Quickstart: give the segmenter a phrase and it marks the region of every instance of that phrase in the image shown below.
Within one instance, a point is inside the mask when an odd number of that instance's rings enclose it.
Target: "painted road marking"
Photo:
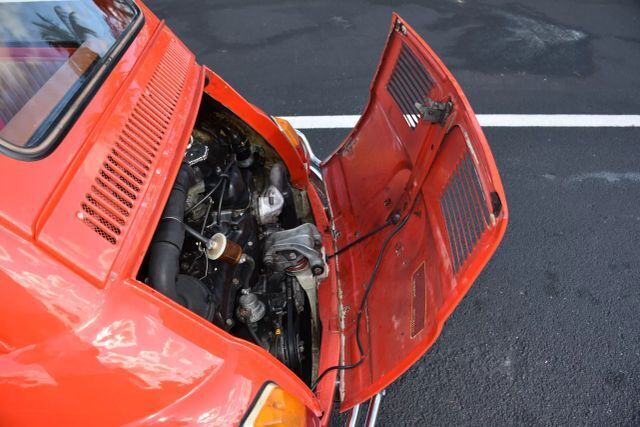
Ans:
[[[640,127],[640,115],[612,115],[600,114],[596,115],[578,114],[478,114],[477,117],[481,125],[485,127]],[[291,123],[295,128],[304,129],[328,129],[353,128],[360,116],[356,115],[334,115],[332,116],[294,116],[282,117]]]

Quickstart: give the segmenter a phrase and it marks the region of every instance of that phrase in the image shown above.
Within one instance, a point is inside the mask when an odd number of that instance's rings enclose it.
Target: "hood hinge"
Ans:
[[[394,24],[394,31],[399,32],[403,35],[407,35],[408,31],[405,25],[404,25],[398,18]]]
[[[415,106],[420,112],[423,119],[433,123],[445,124],[444,123],[452,111],[453,105],[452,101],[441,102],[435,101],[429,98],[425,98],[424,104],[416,101]]]

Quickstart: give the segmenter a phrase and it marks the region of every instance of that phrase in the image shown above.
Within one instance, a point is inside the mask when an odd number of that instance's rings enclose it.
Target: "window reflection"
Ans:
[[[74,0],[69,1],[17,2],[0,1],[0,138],[16,146],[29,147],[36,146],[37,142],[55,122],[56,118],[90,78],[101,62],[106,57],[135,17],[134,9],[124,0]]]

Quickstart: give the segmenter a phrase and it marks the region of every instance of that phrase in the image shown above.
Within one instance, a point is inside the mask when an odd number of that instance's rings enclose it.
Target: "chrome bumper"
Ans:
[[[303,145],[303,146],[309,157],[312,166],[319,168],[321,161],[315,154],[312,149],[310,144],[304,133],[296,129],[297,134],[298,134],[302,141]]]
[[[309,142],[304,133],[296,129],[296,131],[300,138],[301,138],[303,147],[309,158],[310,163],[309,168],[311,172],[315,175],[322,181],[324,181],[320,168],[321,160],[317,157],[313,151]]]
[[[384,390],[374,396],[369,400],[368,405],[366,416],[364,420],[364,426],[369,427],[375,426],[377,419],[381,403],[382,398],[386,392]],[[359,404],[352,408],[351,412],[350,412],[347,424],[348,427],[355,427],[360,425],[359,420],[360,411],[363,406],[366,406],[366,403],[362,404]]]

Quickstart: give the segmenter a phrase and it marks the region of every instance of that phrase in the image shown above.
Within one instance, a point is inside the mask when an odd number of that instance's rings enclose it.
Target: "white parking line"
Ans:
[[[640,127],[640,115],[612,115],[600,114],[596,115],[576,114],[478,114],[477,117],[481,125],[485,127]],[[360,116],[356,115],[334,115],[332,116],[295,116],[283,117],[295,127],[301,129],[328,129],[353,128]]]

